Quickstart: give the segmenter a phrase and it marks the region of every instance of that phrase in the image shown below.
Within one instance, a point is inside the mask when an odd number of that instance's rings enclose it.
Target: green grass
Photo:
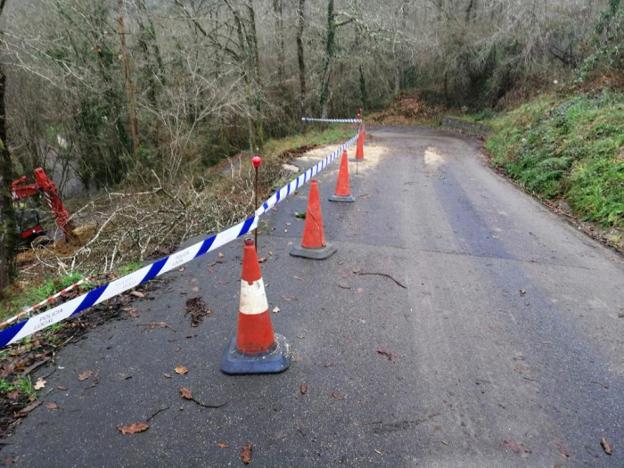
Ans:
[[[605,227],[624,228],[624,131],[624,94],[611,91],[604,91],[596,94],[582,94],[566,98],[545,96],[530,102],[509,113],[489,121],[495,131],[486,143],[495,165],[503,169],[529,191],[547,199],[564,199],[581,219],[595,222]]]
[[[117,270],[117,272],[119,276],[124,276],[134,272],[141,268],[144,264],[137,262],[133,262],[120,266]]]
[[[15,386],[10,382],[7,380],[1,377],[0,382],[0,394],[6,394],[14,390],[15,390]]]
[[[4,291],[4,296],[0,303],[0,320],[6,319],[20,312],[23,308],[31,306],[53,295],[59,291],[82,279],[83,275],[76,273],[73,273],[58,277],[49,277],[40,284],[36,285],[29,285],[23,288],[16,285]]]
[[[14,383],[15,388],[28,397],[32,397],[36,396],[36,392],[33,386],[32,380],[28,377],[19,377]]]
[[[341,125],[336,127],[332,127],[322,130],[309,130],[303,134],[299,134],[279,139],[274,139],[270,140],[265,143],[263,153],[270,155],[276,156],[285,151],[299,148],[311,145],[324,145],[336,143],[341,143],[347,140],[356,134],[356,130],[347,126]]]

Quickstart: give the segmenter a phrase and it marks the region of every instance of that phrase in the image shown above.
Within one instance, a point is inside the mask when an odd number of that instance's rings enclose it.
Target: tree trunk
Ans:
[[[299,3],[297,13],[297,33],[296,38],[299,75],[300,89],[300,110],[301,116],[305,116],[306,110],[306,79],[305,72],[306,74],[303,40],[303,35],[305,24],[305,0],[299,0]]]
[[[118,28],[118,32],[120,39],[120,48],[124,77],[127,95],[128,121],[131,138],[132,154],[136,156],[139,146],[139,141],[138,122],[136,106],[135,86],[132,80],[131,66],[125,39],[124,20],[123,12],[124,0],[118,0],[119,15],[117,19]]]
[[[335,40],[336,26],[334,10],[334,0],[328,0],[327,13],[327,22],[325,55],[324,60],[322,79],[322,84],[319,103],[321,108],[321,118],[327,118],[329,109],[329,87],[330,83],[333,60],[335,53]]]
[[[259,54],[256,25],[254,8],[253,4],[253,0],[247,0],[246,5],[248,13],[249,31],[247,35],[247,39],[254,71],[254,76],[255,80],[258,85],[261,83],[261,76]]]
[[[395,59],[394,93],[395,98],[400,95],[404,71],[404,61],[402,55],[404,48],[399,40],[397,44],[397,41],[398,30],[395,33],[395,40],[393,44],[393,51]],[[409,0],[403,0],[398,13],[400,16],[400,31],[405,33],[407,26],[407,21]]]
[[[158,90],[166,85],[163,69],[163,61],[157,41],[156,33],[154,24],[148,13],[144,0],[137,0],[137,7],[138,11],[137,24],[139,28],[138,44],[142,51],[144,56],[146,65],[145,69],[147,77],[146,77],[149,87],[147,91],[148,98],[154,109],[158,109]]]
[[[16,267],[15,258],[17,246],[17,235],[16,218],[10,188],[14,175],[12,160],[8,149],[7,136],[6,107],[6,76],[3,67],[0,66],[0,158],[1,165],[0,174],[0,296],[16,274]],[[0,0],[0,18],[5,5],[7,0]]]
[[[359,82],[361,101],[362,109],[365,110],[368,108],[368,98],[366,82],[364,73],[362,65],[359,65]]]
[[[285,55],[283,15],[283,0],[273,0],[273,6],[276,19],[276,34],[278,45],[277,57],[278,59],[278,79],[280,83],[284,81],[285,77]]]

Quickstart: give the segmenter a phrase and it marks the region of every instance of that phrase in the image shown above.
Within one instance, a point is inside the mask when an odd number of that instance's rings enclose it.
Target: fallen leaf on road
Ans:
[[[303,278],[302,278],[298,276],[294,275],[293,278],[300,281],[304,281]]]
[[[44,388],[47,382],[46,380],[40,377],[41,378],[38,378],[33,387],[36,390],[40,390]]]
[[[20,394],[19,390],[15,390],[8,393],[7,392],[7,397],[11,400],[16,400],[19,398]]]
[[[301,395],[305,395],[307,393],[308,389],[308,385],[305,383],[301,383],[303,384],[300,384],[299,388]]]
[[[519,292],[521,296],[523,296],[528,292],[524,289],[519,289]]]
[[[338,283],[338,287],[344,289],[351,289],[351,286],[345,283]]]
[[[382,350],[377,350],[377,353],[384,356],[390,361],[392,361],[394,357],[394,354],[388,351]]]
[[[45,405],[48,410],[55,410],[59,409],[59,405],[57,403],[51,402],[49,402]]]
[[[163,376],[168,379],[171,379],[172,377],[172,375],[168,373],[163,373]]]
[[[264,257],[262,257],[258,259],[258,263],[263,264],[261,263],[265,263],[268,259],[266,256]]]
[[[175,372],[180,375],[184,375],[188,373],[189,372],[187,368],[181,365],[179,365],[174,368]]]
[[[64,391],[68,390],[68,387],[60,385],[59,384],[56,388],[59,390]]]
[[[240,454],[241,461],[245,464],[249,464],[252,460],[252,456],[253,446],[251,443],[246,443],[242,448]]]
[[[602,437],[604,438],[601,438],[600,444],[604,451],[607,455],[612,455],[613,451],[613,446],[606,437]]]
[[[148,430],[150,426],[147,422],[139,422],[126,425],[117,427],[118,431],[124,434],[134,434],[144,432]]]
[[[139,291],[133,290],[135,291],[131,291],[130,294],[131,295],[138,298],[144,298],[145,296],[145,294]]]
[[[224,258],[224,254],[221,252],[218,253],[218,258]]]
[[[187,400],[193,400],[193,398],[191,390],[185,387],[181,387],[179,391],[181,397]]]
[[[80,381],[84,381],[88,379],[93,375],[93,371],[90,369],[86,369],[78,374],[78,380]]]
[[[185,315],[190,313],[191,319],[191,326],[196,327],[202,322],[204,317],[212,313],[205,302],[199,297],[195,297],[187,300],[186,303],[186,310]]]
[[[531,453],[531,450],[523,444],[522,443],[518,443],[512,440],[504,440],[502,445],[506,448],[510,449],[513,453],[520,454],[526,454]]]
[[[217,444],[219,448],[223,449],[228,448],[229,448],[229,444],[228,444],[224,442],[221,442]]]
[[[276,306],[272,311],[274,313],[279,313],[281,309],[280,308]]]

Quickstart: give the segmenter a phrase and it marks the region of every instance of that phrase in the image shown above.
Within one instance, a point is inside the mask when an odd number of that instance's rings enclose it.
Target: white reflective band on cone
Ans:
[[[264,287],[263,279],[262,278],[250,284],[246,280],[241,280],[240,308],[239,309],[240,313],[248,315],[257,315],[268,311],[268,304]]]

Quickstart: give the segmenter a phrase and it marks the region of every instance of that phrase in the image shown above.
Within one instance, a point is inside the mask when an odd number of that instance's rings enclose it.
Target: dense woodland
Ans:
[[[192,168],[209,165],[243,149],[261,149],[266,139],[299,132],[299,119],[304,114],[341,117],[382,108],[403,92],[417,92],[433,102],[466,109],[501,108],[514,97],[528,91],[586,80],[597,74],[619,73],[624,65],[624,8],[618,0],[353,0],[1,0],[0,137],[2,141],[2,240],[0,289],[12,273],[12,211],[7,185],[18,174],[27,174],[40,164],[50,170],[67,194],[74,183],[91,192],[116,184],[145,182],[146,174],[155,174],[166,183],[172,183]]]

